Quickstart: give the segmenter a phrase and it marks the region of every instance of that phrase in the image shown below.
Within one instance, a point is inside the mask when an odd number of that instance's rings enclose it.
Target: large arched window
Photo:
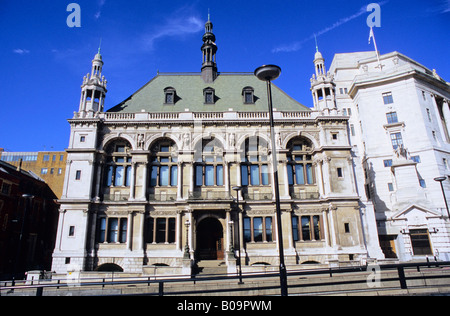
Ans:
[[[311,142],[306,139],[302,138],[295,138],[289,142],[287,148],[289,152],[287,156],[288,163],[287,167],[288,175],[288,181],[290,186],[298,186],[313,185],[316,183],[315,174],[313,166],[313,151]]]
[[[270,185],[268,158],[268,143],[264,139],[257,137],[251,137],[246,139],[242,146],[241,165],[241,182],[242,186],[263,186]]]
[[[196,146],[195,157],[195,187],[210,186],[223,186],[224,184],[223,152],[223,146],[220,141],[214,138],[210,139],[204,139]]]
[[[175,142],[169,139],[159,140],[151,149],[150,168],[150,182],[149,180],[150,187],[159,187],[178,186],[178,165],[177,148]]]
[[[106,150],[106,158],[105,187],[130,187],[132,169],[131,165],[132,159],[130,152],[132,148],[130,144],[125,140],[118,140],[109,145]]]

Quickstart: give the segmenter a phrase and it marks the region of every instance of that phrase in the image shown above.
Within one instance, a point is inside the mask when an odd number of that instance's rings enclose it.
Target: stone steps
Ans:
[[[210,261],[199,261],[196,266],[194,270],[194,275],[197,277],[207,276],[218,275],[226,275],[227,273],[227,268],[226,263],[222,260],[212,260]]]

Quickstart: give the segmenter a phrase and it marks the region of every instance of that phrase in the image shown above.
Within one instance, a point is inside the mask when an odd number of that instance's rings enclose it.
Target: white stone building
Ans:
[[[440,176],[448,177],[443,183],[446,196],[450,195],[449,175],[450,143],[450,112],[449,108],[450,92],[450,84],[438,76],[435,70],[430,70],[417,62],[400,53],[395,52],[379,56],[379,62],[375,51],[354,53],[336,54],[329,70],[329,79],[334,87],[337,111],[341,114],[349,117],[349,141],[353,148],[358,191],[362,203],[375,208],[381,246],[387,258],[397,258],[402,261],[423,260],[427,256],[442,260],[450,260],[450,224],[443,194],[439,183],[433,179]],[[325,101],[317,101],[319,106]]]

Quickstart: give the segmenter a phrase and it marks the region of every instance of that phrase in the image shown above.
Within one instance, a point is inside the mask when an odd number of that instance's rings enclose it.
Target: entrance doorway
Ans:
[[[199,223],[197,229],[197,245],[196,250],[198,260],[223,260],[224,258],[223,228],[219,220],[215,218],[206,218]]]
[[[379,236],[380,246],[386,258],[398,259],[396,252],[395,242],[397,237],[396,235],[381,235]]]

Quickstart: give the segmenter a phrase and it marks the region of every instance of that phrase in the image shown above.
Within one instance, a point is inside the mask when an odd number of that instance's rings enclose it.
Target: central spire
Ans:
[[[213,25],[210,19],[210,15],[208,12],[208,20],[205,25],[205,33],[203,36],[203,41],[204,43],[201,48],[202,52],[202,67],[201,71],[202,73],[202,77],[205,83],[212,83],[217,78],[217,74],[216,55],[218,49],[215,43],[216,38],[213,32]]]

